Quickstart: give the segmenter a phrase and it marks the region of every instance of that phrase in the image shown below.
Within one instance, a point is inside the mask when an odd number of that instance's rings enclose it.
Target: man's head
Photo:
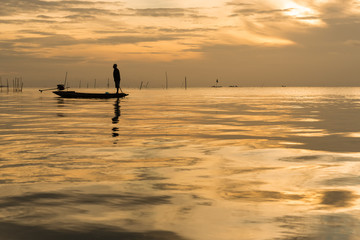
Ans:
[[[117,68],[117,64],[115,64],[114,63],[113,68]]]

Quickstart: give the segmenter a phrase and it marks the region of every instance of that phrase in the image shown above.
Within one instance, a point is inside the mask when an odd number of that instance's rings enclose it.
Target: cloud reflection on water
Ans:
[[[185,239],[173,232],[167,231],[147,231],[143,232],[135,231],[127,231],[118,227],[116,228],[112,228],[108,226],[102,226],[97,224],[85,226],[81,228],[77,228],[76,230],[69,230],[53,229],[37,225],[32,226],[6,222],[0,222],[0,228],[1,234],[4,239],[31,240],[43,240],[48,239],[61,240],[66,239],[70,240],[87,239],[98,239],[117,240],[121,239],[134,240],[140,239],[147,240],[166,240],[170,239],[175,240],[185,240]]]

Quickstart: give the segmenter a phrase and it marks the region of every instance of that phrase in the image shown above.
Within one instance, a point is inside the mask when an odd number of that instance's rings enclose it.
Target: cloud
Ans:
[[[2,3],[2,9],[0,12],[0,16],[7,16],[14,15],[25,12],[35,12],[45,10],[53,10],[58,8],[62,6],[61,5],[60,1],[51,1],[31,0],[3,0]]]
[[[65,19],[76,20],[74,21],[85,20],[92,20],[96,19],[96,17],[92,15],[88,14],[73,14],[75,15],[71,15],[65,16]]]
[[[39,49],[44,48],[73,45],[80,43],[76,39],[68,35],[55,34],[39,32],[23,31],[29,33],[34,33],[42,35],[41,37],[29,37],[19,38],[15,40],[4,40],[0,41],[0,47],[2,48],[6,47],[10,47],[14,49],[29,48]]]
[[[360,39],[358,40],[349,40],[345,41],[345,43],[346,45],[360,47]]]
[[[180,8],[148,8],[144,9],[128,9],[134,12],[134,15],[141,16],[161,17],[180,17],[185,16],[185,15],[187,12],[187,10]]]
[[[179,39],[179,36],[141,36],[137,37],[133,36],[112,36],[96,39],[86,38],[88,39],[77,39],[69,35],[52,34],[50,33],[34,32],[34,33],[42,35],[38,37],[32,37],[20,38],[15,41],[11,40],[6,40],[0,41],[0,49],[4,49],[4,52],[10,53],[14,54],[15,52],[19,54],[30,55],[48,54],[49,49],[54,49],[67,46],[72,48],[76,48],[76,45],[87,45],[90,50],[93,47],[101,45],[116,46],[120,44],[126,44],[147,43],[165,41],[170,41],[174,40]],[[157,53],[158,52],[153,52],[153,54]],[[28,33],[33,33],[28,31]],[[95,51],[94,49],[91,51]]]
[[[37,30],[33,30],[26,29],[18,31],[18,33],[31,34],[43,36],[52,36],[56,35],[55,32],[48,32]]]
[[[93,17],[100,15],[113,16],[117,16],[118,14],[116,11],[112,10],[97,8],[96,7],[90,8],[83,8],[73,7],[69,7],[67,8],[62,8],[61,10],[74,13],[80,15],[85,15],[89,16],[90,15],[95,16]]]
[[[181,17],[200,18],[207,18],[210,16],[204,15],[199,13],[198,9],[190,8],[150,8],[138,9],[130,8],[126,10],[128,10],[132,12],[132,16],[151,17],[166,17],[177,18]]]
[[[151,42],[166,41],[170,41],[175,40],[180,38],[182,36],[163,36],[157,35],[159,36],[112,36],[95,40],[96,43],[103,44],[121,44],[132,43],[130,44],[145,42]],[[88,42],[91,43],[95,43],[92,41]]]
[[[52,19],[53,17],[45,15],[39,15],[35,17],[38,17],[36,18],[48,19]]]
[[[213,32],[218,30],[215,28],[160,28],[158,29],[160,32],[173,33],[186,33],[203,32]]]
[[[359,197],[353,193],[353,192],[345,190],[330,190],[332,191],[327,191],[323,193],[321,204],[326,205],[330,207],[338,208],[352,206],[353,202]]]
[[[232,15],[230,16],[238,16],[242,15],[246,16],[255,15],[264,15],[262,14],[273,15],[279,13],[281,14],[282,13],[290,11],[292,9],[270,9],[264,10],[266,9],[247,8],[242,8],[240,9],[236,9],[234,10]],[[236,6],[238,6],[237,4]],[[242,4],[241,6],[243,6]]]
[[[227,2],[226,5],[233,6],[252,6],[255,4],[250,3],[246,3],[234,1],[230,2]]]
[[[13,25],[25,25],[31,23],[48,24],[60,23],[58,22],[60,21],[50,20],[40,19],[36,19],[30,18],[32,19],[22,19],[24,20],[16,19],[0,19],[0,24]]]
[[[105,10],[105,7],[112,6],[121,6],[122,4],[121,2],[105,1],[59,1],[61,0],[54,1],[32,0],[2,0],[2,7],[0,11],[0,16],[9,16],[16,15],[22,13],[31,13],[46,12],[67,11],[82,13],[112,14],[112,10]],[[85,7],[79,7],[81,6],[87,6]],[[92,5],[94,7],[88,7]]]
[[[130,1],[119,2],[107,0],[103,1],[15,0],[3,0],[0,12],[0,50],[8,57],[18,58],[20,62],[22,57],[44,59],[52,58],[61,62],[70,55],[75,59],[97,60],[127,58],[137,62],[143,59],[152,60],[156,63],[163,61],[172,61],[193,58],[195,63],[201,56],[202,62],[214,63],[218,59],[224,59],[216,65],[212,65],[214,69],[224,69],[233,75],[239,72],[234,63],[247,58],[249,70],[256,64],[266,72],[266,76],[274,75],[278,78],[292,77],[296,79],[314,77],[316,71],[325,71],[332,72],[331,79],[336,78],[335,69],[343,70],[358,60],[354,54],[359,50],[360,34],[358,34],[360,9],[359,4],[349,0],[344,1],[292,0],[277,1],[273,0],[225,1],[221,4],[197,6],[185,3],[177,4],[160,4],[150,3],[133,5]],[[287,69],[295,69],[300,63],[305,70],[295,76]],[[248,72],[247,77],[264,78],[260,71]],[[267,69],[269,61],[274,65],[271,69]]]

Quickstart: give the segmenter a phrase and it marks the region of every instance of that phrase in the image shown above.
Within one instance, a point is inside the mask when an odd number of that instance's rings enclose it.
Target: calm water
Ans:
[[[56,239],[193,240],[233,240],[332,239],[351,240],[360,239],[360,88],[234,88],[210,89],[128,90],[129,96],[119,101],[107,100],[60,99],[50,92],[39,93],[36,89],[27,89],[22,93],[0,93],[0,240],[27,239],[33,240]]]

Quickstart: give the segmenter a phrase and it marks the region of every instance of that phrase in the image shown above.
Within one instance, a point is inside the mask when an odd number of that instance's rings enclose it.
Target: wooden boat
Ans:
[[[129,94],[123,93],[117,93],[119,94],[113,93],[84,93],[72,91],[53,91],[53,93],[61,97],[66,98],[96,98],[100,99],[117,98],[123,98]]]

